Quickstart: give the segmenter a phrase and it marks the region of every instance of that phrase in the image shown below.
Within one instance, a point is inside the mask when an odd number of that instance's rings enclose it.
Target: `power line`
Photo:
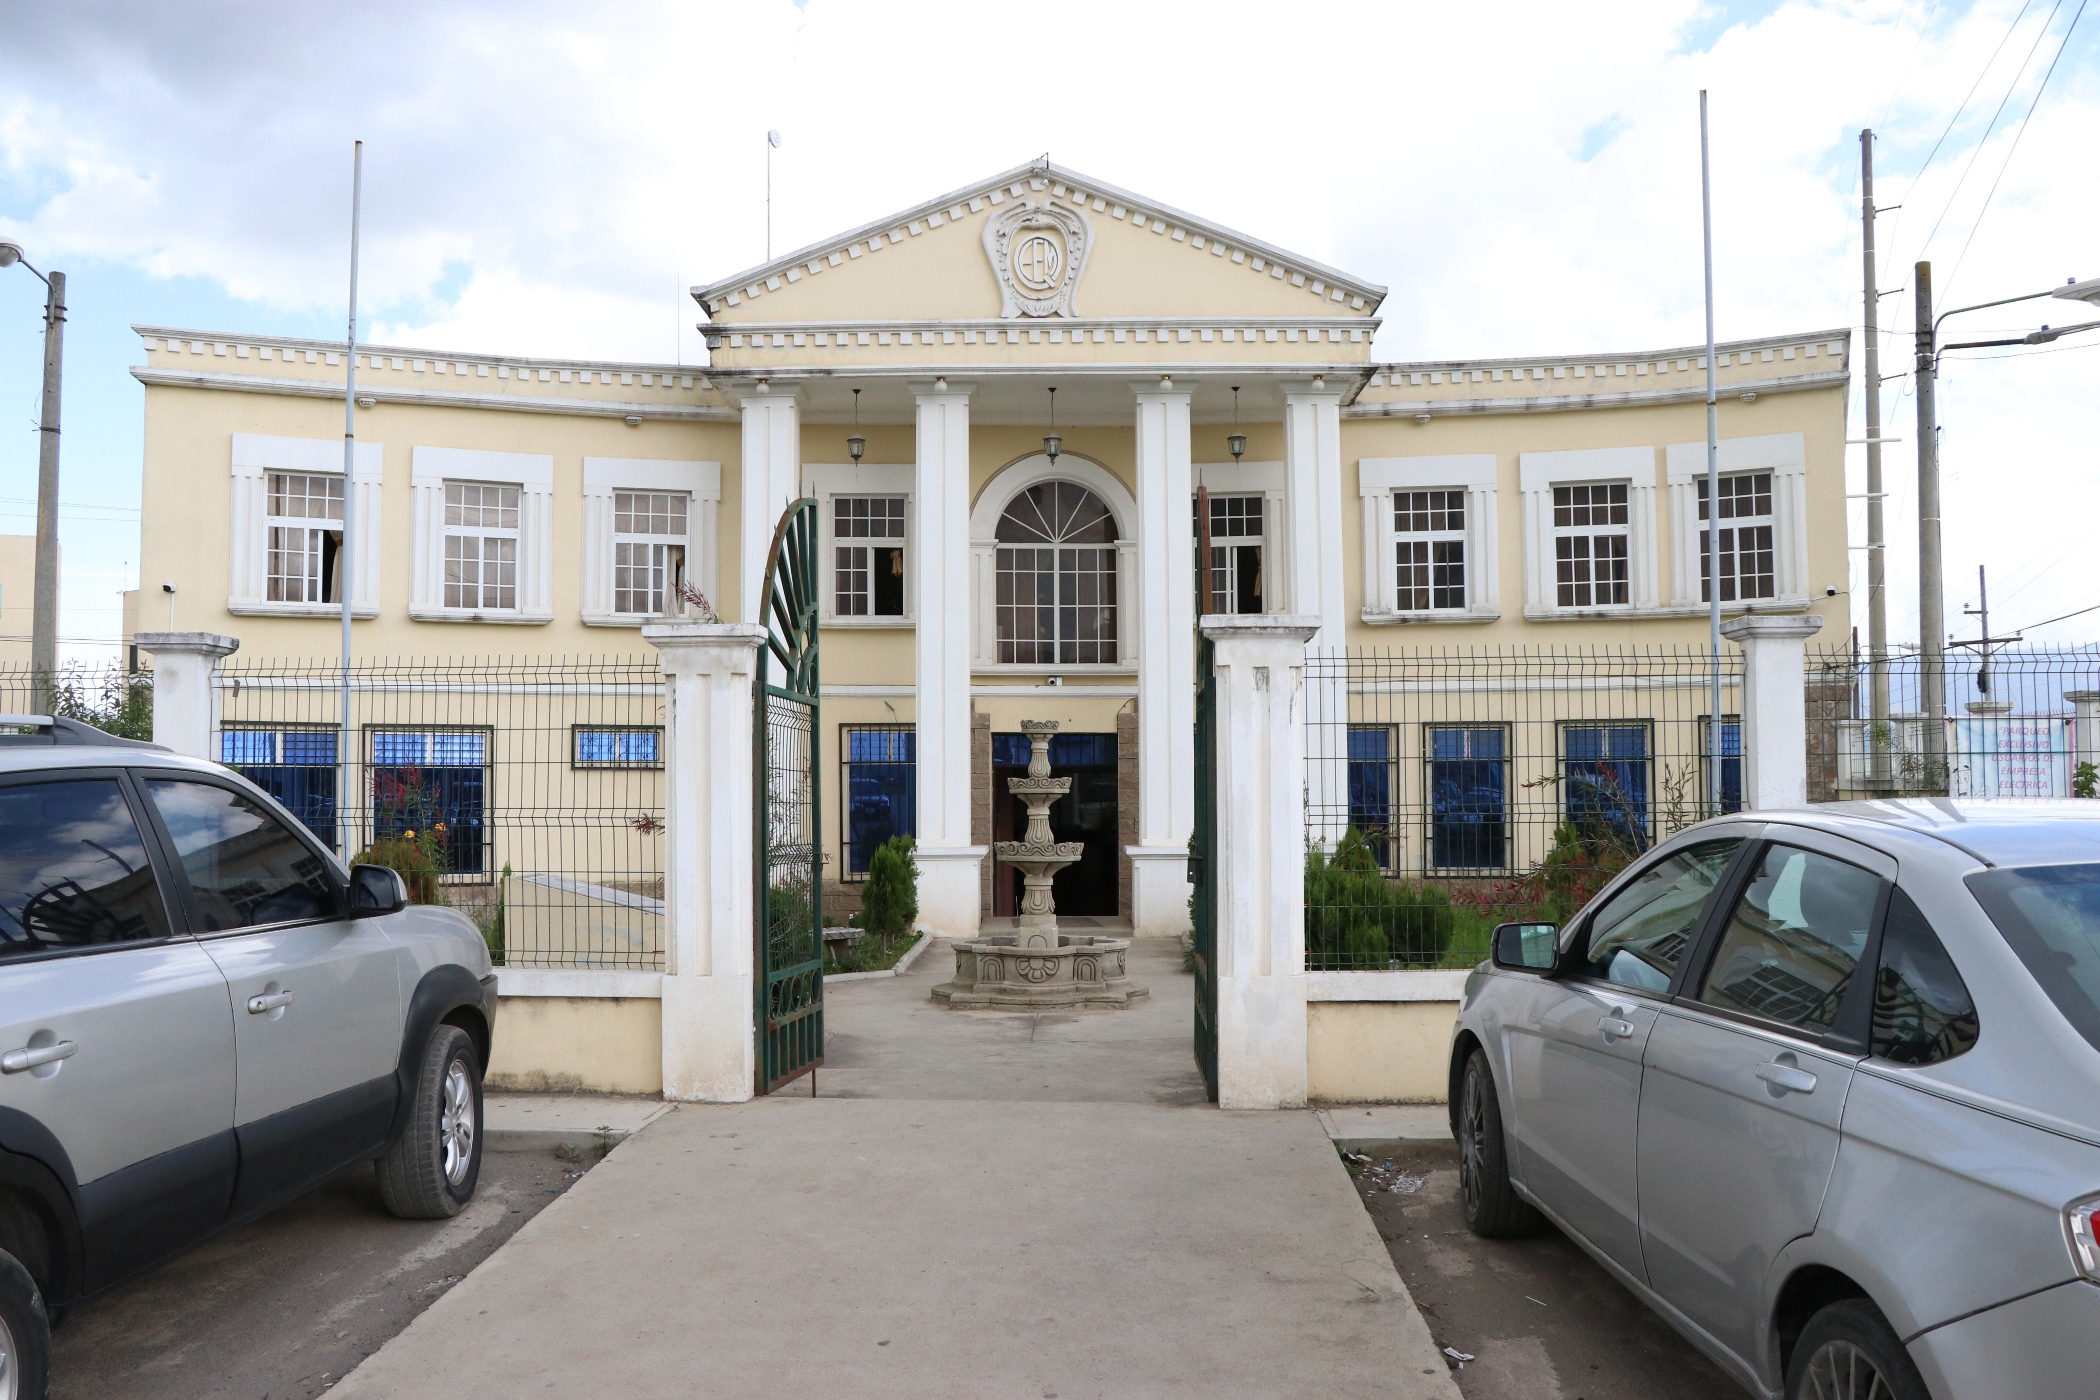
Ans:
[[[1997,175],[1971,227],[1969,235],[1945,285],[1950,285],[1958,274],[1982,221],[1991,206],[1996,191],[2013,158],[2050,79],[2081,19],[2088,0],[2080,0],[2080,5],[2037,89]]]

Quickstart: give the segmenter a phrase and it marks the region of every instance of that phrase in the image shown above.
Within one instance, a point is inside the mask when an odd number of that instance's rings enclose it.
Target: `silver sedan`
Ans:
[[[1550,1220],[1754,1394],[1805,1400],[1907,1400],[2100,1395],[2092,1348],[2100,1318],[2100,803],[2015,804],[1936,800],[1844,804],[1716,819],[1681,833],[1631,865],[1566,925],[1506,924],[1496,930],[1493,958],[1470,976],[1453,1042],[1450,1101],[1468,1224],[1485,1237],[1519,1236]]]

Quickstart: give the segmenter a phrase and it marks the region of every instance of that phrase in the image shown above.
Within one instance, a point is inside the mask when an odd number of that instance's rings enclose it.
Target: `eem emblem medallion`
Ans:
[[[1002,315],[1008,318],[1076,315],[1075,293],[1092,240],[1091,226],[1080,211],[1047,204],[1015,207],[986,222],[983,236],[985,248],[1002,293]]]

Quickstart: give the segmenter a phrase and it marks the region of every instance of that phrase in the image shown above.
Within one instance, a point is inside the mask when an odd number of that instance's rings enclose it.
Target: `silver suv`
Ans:
[[[2100,803],[2019,804],[1937,800],[1846,804],[1720,819],[1684,831],[1626,871],[1565,926],[1510,924],[1497,929],[1493,959],[1469,979],[1453,1048],[1451,1101],[1468,1223],[1488,1237],[1523,1234],[1548,1217],[1754,1394],[1799,1400],[1956,1400],[2096,1394],[2089,1343],[2100,1319]]]
[[[0,715],[0,754],[0,1400],[35,1400],[46,1392],[50,1323],[63,1308],[281,1203],[353,1163],[375,1158],[384,1204],[405,1218],[455,1215],[475,1191],[481,1152],[481,1078],[491,1045],[496,984],[478,930],[457,911],[409,904],[401,876],[381,866],[344,867],[274,800],[230,770],[50,717]]]

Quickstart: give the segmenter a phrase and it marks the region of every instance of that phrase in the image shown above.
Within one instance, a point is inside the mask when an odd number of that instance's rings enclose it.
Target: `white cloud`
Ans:
[[[263,10],[244,5],[35,7],[15,12],[0,74],[0,227],[57,254],[211,277],[237,297],[308,314],[341,305],[350,139],[367,139],[365,286],[372,332],[400,342],[528,353],[666,359],[683,313],[685,357],[701,354],[673,290],[756,263],[764,241],[764,130],[785,133],[774,163],[774,248],[782,251],[1040,154],[1389,284],[1380,353],[1397,357],[1683,345],[1702,336],[1696,90],[1712,89],[1717,307],[1723,337],[1859,324],[1856,131],[1881,124],[1882,201],[1907,206],[1885,223],[1884,285],[1896,287],[1973,151],[1974,168],[1928,253],[1950,273],[2054,36],[1980,149],[1981,125],[2028,55],[2037,20],[2026,18],[1922,182],[1909,178],[2016,13],[1996,0],[1930,22],[1897,0],[1798,1],[1731,27],[1693,0],[1640,0],[1609,6],[1170,6],[790,3],[576,5],[515,3]],[[1980,558],[2011,575],[2037,540],[2100,505],[2091,433],[2078,431],[2100,352],[1952,365],[1945,390],[1951,614]],[[2100,92],[2091,37],[2072,43],[1953,284],[1959,297],[1982,301],[2100,272],[2090,239],[2100,198],[2085,174]],[[1889,452],[1894,629],[1911,629],[1914,555],[1908,445]],[[2088,586],[2075,554],[2006,603],[2008,622],[2068,609]],[[1909,437],[1904,385],[1890,383],[1888,433]],[[1972,324],[2030,326],[2051,315],[2012,307]],[[1890,337],[1884,372],[1907,368],[1905,341]],[[1907,330],[1907,297],[1890,297],[1884,319]],[[2044,637],[2100,636],[2100,625],[2067,624]]]

